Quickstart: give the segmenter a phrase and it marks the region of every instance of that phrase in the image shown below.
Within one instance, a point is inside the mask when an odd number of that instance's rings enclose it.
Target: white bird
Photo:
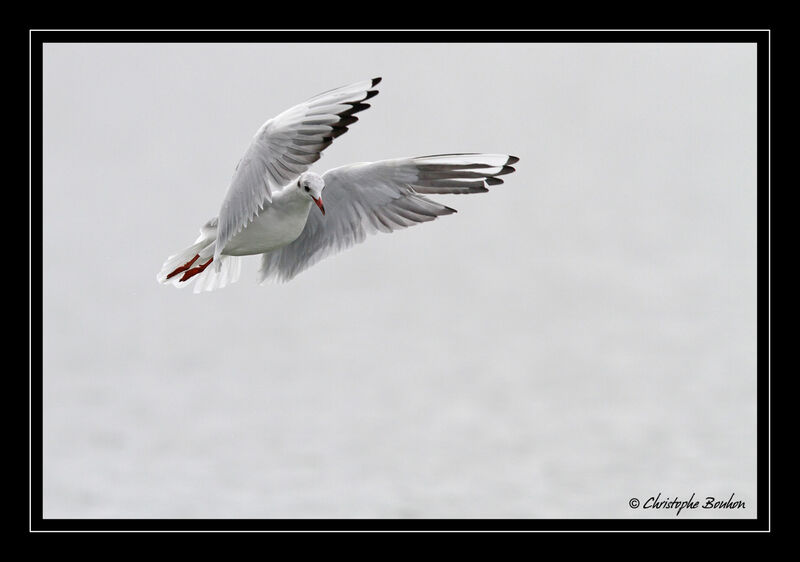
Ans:
[[[497,177],[515,171],[512,165],[519,159],[505,154],[458,153],[395,159],[347,165],[329,170],[321,176],[307,170],[330,144],[358,119],[354,114],[370,107],[365,101],[377,95],[376,86],[382,78],[375,78],[325,92],[291,108],[268,121],[258,130],[236,169],[218,215],[205,224],[194,244],[167,259],[157,277],[159,282],[185,286],[196,280],[194,292],[219,288],[239,279],[242,256],[261,255],[260,283],[270,279],[287,281],[325,257],[363,241],[368,233],[393,231],[457,212],[428,198],[423,194],[457,194],[487,192],[487,186],[504,183]],[[315,204],[320,212],[311,212]]]

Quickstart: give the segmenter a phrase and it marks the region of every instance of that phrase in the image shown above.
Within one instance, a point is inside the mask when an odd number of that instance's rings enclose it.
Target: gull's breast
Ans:
[[[277,200],[262,210],[259,214],[228,242],[221,254],[237,256],[259,254],[275,250],[292,242],[303,232],[312,203],[308,200],[296,202],[282,202]]]

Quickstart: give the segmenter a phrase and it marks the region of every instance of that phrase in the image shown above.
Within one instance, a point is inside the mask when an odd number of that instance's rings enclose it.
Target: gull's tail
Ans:
[[[176,287],[181,288],[190,285],[194,280],[194,287],[193,292],[210,291],[224,287],[239,280],[241,269],[241,257],[223,255],[218,257],[216,267],[208,267],[212,262],[215,249],[217,218],[210,221],[201,229],[201,233],[195,243],[181,251],[167,258],[157,276],[158,283],[171,284]]]

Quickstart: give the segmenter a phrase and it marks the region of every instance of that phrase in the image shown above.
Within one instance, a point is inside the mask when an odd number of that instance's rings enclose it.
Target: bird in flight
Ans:
[[[287,281],[325,257],[364,241],[367,234],[392,231],[432,220],[457,211],[425,196],[436,194],[461,194],[487,192],[488,187],[503,183],[499,176],[516,171],[512,166],[519,158],[503,154],[455,153],[357,163],[334,168],[320,175],[307,170],[330,144],[359,119],[355,115],[371,106],[365,102],[378,94],[377,86],[382,78],[374,78],[327,91],[289,109],[268,121],[258,130],[236,168],[218,215],[203,226],[195,243],[167,259],[157,276],[158,282],[181,287],[194,283],[194,292],[218,289],[239,279],[242,256],[261,255],[260,283],[270,280]]]

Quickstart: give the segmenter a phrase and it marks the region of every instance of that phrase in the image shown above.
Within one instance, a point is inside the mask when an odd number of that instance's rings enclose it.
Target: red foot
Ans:
[[[204,271],[209,264],[213,261],[213,257],[208,260],[208,261],[201,265],[190,269],[182,276],[180,280],[181,282],[185,281],[198,274]]]
[[[193,263],[199,258],[199,254],[196,254],[191,260],[184,265],[177,268],[169,274],[167,275],[166,279],[169,279],[174,276],[190,268]]]

